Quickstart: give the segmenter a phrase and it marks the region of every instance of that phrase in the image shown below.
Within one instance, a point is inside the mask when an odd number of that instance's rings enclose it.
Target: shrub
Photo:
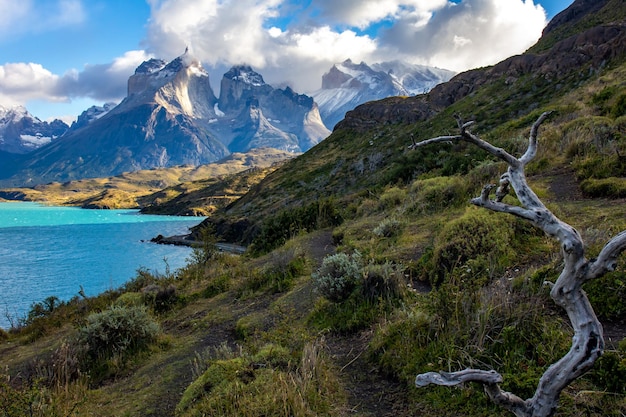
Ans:
[[[324,355],[321,342],[313,342],[303,347],[300,360],[294,360],[288,349],[274,344],[265,345],[254,356],[242,351],[239,356],[211,361],[208,367],[185,391],[176,408],[176,415],[181,417],[205,415],[250,417],[257,416],[323,416],[338,415],[339,410],[344,404],[343,390]]]
[[[120,295],[114,303],[115,306],[126,307],[136,307],[144,305],[144,297],[142,293],[138,292],[127,292]]]
[[[152,307],[155,313],[161,313],[170,310],[179,300],[175,286],[171,284],[166,286],[161,286],[154,284],[142,289],[145,304]]]
[[[626,272],[622,271],[613,271],[598,279],[592,280],[586,283],[584,288],[596,314],[602,319],[606,319],[611,320],[618,319],[626,313]]]
[[[269,256],[268,263],[262,268],[258,270],[254,270],[241,282],[240,291],[245,292],[254,292],[268,290],[273,293],[278,293],[287,291],[293,286],[293,282],[298,276],[303,275],[306,269],[307,261],[303,253],[297,250],[290,249],[286,250],[275,251]]]
[[[332,199],[326,199],[313,202],[306,206],[286,209],[279,212],[275,215],[265,219],[251,245],[251,252],[258,255],[270,252],[272,250],[281,246],[291,238],[301,233],[307,232],[331,226],[336,226],[342,223],[343,219]]]
[[[585,180],[580,184],[583,194],[588,197],[597,198],[622,198],[626,197],[626,179],[622,178],[613,178],[597,179],[589,179]]]
[[[379,203],[381,209],[389,209],[397,206],[404,202],[406,195],[406,191],[397,187],[392,187],[387,190],[380,196]]]
[[[352,256],[344,253],[339,253],[325,257],[320,268],[312,276],[314,282],[318,292],[329,300],[335,302],[340,302],[347,299],[361,279],[361,255],[356,251]]]
[[[84,350],[87,360],[92,361],[108,360],[115,356],[123,357],[127,354],[146,348],[149,344],[155,340],[159,332],[159,326],[150,316],[145,307],[135,307],[113,306],[107,310],[89,315],[84,326],[78,329],[78,343]]]
[[[401,222],[394,218],[385,218],[378,224],[379,225],[372,230],[374,234],[380,237],[391,237],[395,236],[399,234],[401,230]]]
[[[415,213],[431,213],[438,210],[449,207],[459,206],[467,203],[469,191],[468,180],[459,176],[451,176],[449,177],[440,177],[417,180],[412,183],[410,189],[411,197],[411,204],[408,210]]]
[[[503,216],[486,211],[469,208],[464,215],[446,224],[440,234],[436,237],[429,268],[431,281],[436,284],[440,284],[446,275],[455,272],[463,275],[463,279],[471,281],[483,281],[487,275],[493,275],[495,269],[507,266],[512,255],[511,245],[513,241],[515,231],[510,222],[506,220]]]
[[[362,291],[365,299],[372,302],[378,300],[391,300],[400,298],[406,292],[406,281],[403,273],[400,267],[387,263],[381,265],[375,264],[369,264],[363,270],[363,276]]]
[[[626,363],[626,339],[624,339],[619,344],[618,350],[608,351],[601,356],[595,364],[590,376],[592,381],[599,387],[609,392],[613,393],[622,394],[626,393]]]

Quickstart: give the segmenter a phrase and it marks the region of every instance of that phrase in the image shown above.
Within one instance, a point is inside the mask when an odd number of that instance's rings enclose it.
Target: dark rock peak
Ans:
[[[167,63],[166,61],[159,59],[153,59],[155,58],[145,61],[136,68],[135,74],[151,74],[159,71],[165,67]]]
[[[338,69],[336,65],[333,65],[329,71],[322,76],[322,89],[327,89],[340,88],[346,81],[350,80],[351,76],[342,72]]]
[[[180,71],[186,67],[185,63],[183,59],[183,56],[179,56],[167,64],[163,69],[164,71],[176,73]]]
[[[230,80],[243,82],[247,84],[258,86],[266,84],[263,78],[260,74],[256,72],[248,65],[240,65],[236,66],[233,66],[229,71],[225,73],[223,77]]]
[[[308,109],[312,108],[314,103],[314,99],[310,96],[303,94],[299,94],[295,92],[289,87],[287,86],[284,90],[280,90],[284,96],[290,100],[298,105]]]

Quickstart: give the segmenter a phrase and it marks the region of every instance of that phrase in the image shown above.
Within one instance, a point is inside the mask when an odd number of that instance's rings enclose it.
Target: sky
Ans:
[[[510,56],[521,53],[536,42],[548,21],[571,4],[572,0],[199,0],[0,0],[0,106],[23,105],[35,116],[43,120],[62,119],[69,123],[90,106],[121,101],[126,95],[127,81],[139,64],[153,57],[169,61],[184,53],[186,47],[209,71],[211,84],[217,95],[222,75],[233,65],[247,64],[263,75],[266,82],[276,86],[290,85],[298,93],[308,93],[320,89],[322,76],[334,64],[349,59],[370,64],[397,59],[461,72],[468,69],[494,64]]]

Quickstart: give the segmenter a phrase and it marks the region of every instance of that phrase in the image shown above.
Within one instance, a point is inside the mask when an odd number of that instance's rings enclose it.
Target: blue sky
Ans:
[[[221,75],[230,65],[248,63],[263,75],[268,83],[291,85],[298,92],[310,92],[320,87],[322,74],[333,64],[348,59],[370,63],[396,59],[460,71],[497,62],[507,57],[524,51],[536,41],[548,20],[571,4],[570,0],[177,0],[0,0],[0,106],[25,105],[30,112],[41,119],[61,117],[69,121],[91,105],[112,101],[118,102],[125,96],[127,79],[142,61],[154,57],[170,60],[181,54],[187,46],[211,74],[213,89],[218,89]]]

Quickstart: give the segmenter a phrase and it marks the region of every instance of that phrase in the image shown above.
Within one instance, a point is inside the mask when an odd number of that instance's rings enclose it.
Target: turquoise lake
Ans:
[[[12,320],[25,316],[33,303],[41,301],[50,296],[55,296],[64,301],[76,296],[82,286],[87,296],[93,296],[112,288],[116,288],[135,277],[137,269],[144,268],[154,273],[164,273],[168,267],[172,271],[185,265],[191,253],[190,248],[150,243],[150,239],[160,234],[167,236],[187,233],[189,228],[201,222],[203,218],[147,215],[139,214],[137,210],[90,210],[71,207],[46,206],[33,203],[0,203],[0,327],[8,328]]]

